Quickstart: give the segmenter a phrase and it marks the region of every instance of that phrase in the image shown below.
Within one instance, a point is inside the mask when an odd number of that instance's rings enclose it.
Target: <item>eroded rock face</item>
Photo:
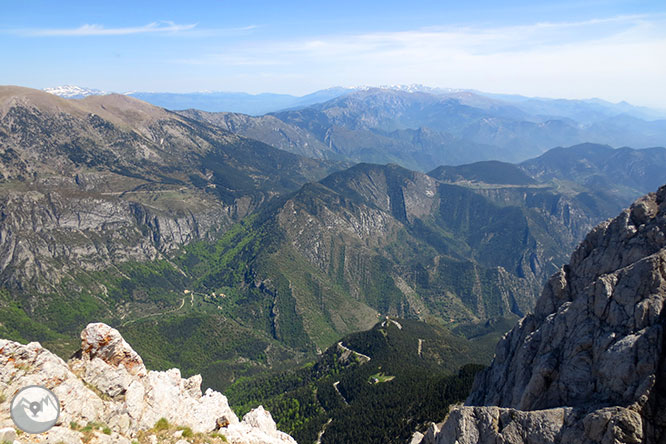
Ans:
[[[216,431],[234,443],[296,443],[290,436],[279,431],[269,413],[260,407],[250,412],[240,422],[229,406],[226,397],[218,392],[208,389],[202,394],[199,374],[184,380],[177,368],[163,372],[147,371],[141,358],[122,337],[118,331],[104,324],[94,322],[81,333],[82,349],[67,363],[36,343],[22,345],[12,341],[0,340],[0,390],[6,397],[0,409],[0,428],[13,426],[9,413],[9,404],[14,394],[27,385],[42,385],[52,390],[61,402],[61,414],[58,424],[45,434],[25,437],[25,442],[82,442],[83,434],[70,426],[72,422],[83,425],[92,422],[107,425],[111,433],[95,433],[95,442],[129,442],[141,434],[143,438],[161,417],[171,424],[191,428],[194,433],[210,433]]]
[[[533,314],[524,318],[498,344],[492,366],[477,377],[474,388],[464,407],[454,409],[438,435],[438,443],[445,443],[661,443],[666,439],[666,353],[663,348],[666,323],[664,307],[666,299],[666,186],[640,199],[617,217],[596,227],[573,253],[570,263],[553,276],[546,285]]]
[[[116,367],[122,366],[132,375],[146,375],[146,370],[142,358],[135,352],[116,330],[103,323],[91,323],[81,332],[81,359],[87,361],[93,361],[97,358],[109,365]]]
[[[223,430],[228,441],[242,443],[240,442],[294,443],[295,441],[290,436],[285,433],[278,431],[270,413],[265,410],[260,406],[246,414],[243,418],[242,422],[229,426]]]

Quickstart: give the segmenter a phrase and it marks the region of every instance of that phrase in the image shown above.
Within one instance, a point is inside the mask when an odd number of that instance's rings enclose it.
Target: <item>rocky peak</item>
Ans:
[[[666,299],[666,186],[638,200],[613,220],[605,222],[594,228],[573,254],[569,265],[565,266],[548,281],[533,313],[524,318],[498,344],[492,365],[478,376],[473,390],[464,407],[453,409],[438,436],[438,443],[532,443],[662,443],[666,436],[666,354],[663,348],[666,323],[664,308]]]
[[[102,323],[90,323],[81,333],[81,350],[78,356],[82,359],[88,361],[98,358],[112,366],[118,367],[122,366],[132,375],[145,375],[147,371],[143,363],[142,359],[121,336],[118,331]]]
[[[61,410],[59,421],[54,428],[40,435],[22,435],[17,442],[128,443],[135,441],[143,443],[170,442],[178,432],[177,427],[190,429],[195,434],[204,434],[212,442],[222,442],[220,436],[233,443],[296,443],[292,438],[278,430],[270,414],[261,407],[249,412],[241,422],[230,408],[225,396],[211,389],[201,392],[201,377],[196,375],[184,380],[177,368],[162,372],[146,370],[141,358],[122,337],[118,331],[102,323],[88,324],[81,334],[81,350],[67,363],[35,342],[26,345],[0,339],[0,390],[4,396],[0,410],[0,429],[13,426],[8,410],[11,399],[21,388],[30,385],[42,385],[52,390],[60,400]],[[160,418],[165,418],[167,426],[155,427]],[[94,424],[91,430],[83,430],[85,424]],[[188,438],[181,433],[178,437],[186,443]]]

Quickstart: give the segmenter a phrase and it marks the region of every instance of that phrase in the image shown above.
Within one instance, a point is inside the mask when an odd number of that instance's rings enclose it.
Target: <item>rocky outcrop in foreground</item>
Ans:
[[[120,335],[118,331],[104,324],[89,324],[81,334],[81,350],[67,363],[35,342],[25,345],[6,340],[0,340],[0,415],[0,432],[4,441],[16,440],[9,412],[10,399],[24,386],[42,385],[52,390],[60,400],[61,411],[58,423],[49,431],[39,435],[22,434],[18,438],[18,443],[61,442],[69,444],[84,443],[158,443],[217,442],[269,444],[296,443],[289,435],[278,431],[270,414],[261,407],[250,412],[240,421],[229,407],[226,397],[210,388],[201,393],[201,378],[199,374],[184,380],[177,368],[163,372],[147,370],[141,358]]]
[[[463,407],[453,408],[439,432],[423,438],[423,442],[468,444],[475,443],[582,443],[666,443],[666,353],[664,349],[666,284],[666,186],[640,199],[614,219],[597,226],[574,252],[569,265],[564,267],[549,280],[533,314],[524,318],[498,344],[492,366],[477,377],[473,391]]]

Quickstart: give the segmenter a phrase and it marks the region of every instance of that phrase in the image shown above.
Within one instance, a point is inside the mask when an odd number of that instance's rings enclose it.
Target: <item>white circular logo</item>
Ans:
[[[33,385],[21,389],[12,400],[11,405],[11,417],[14,423],[17,427],[25,432],[35,434],[45,432],[54,426],[58,419],[60,411],[60,405],[59,401],[52,391],[42,386],[37,385]]]

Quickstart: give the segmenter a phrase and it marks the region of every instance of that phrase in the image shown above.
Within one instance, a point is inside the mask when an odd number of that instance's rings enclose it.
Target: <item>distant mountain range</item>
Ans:
[[[256,117],[235,113],[210,113],[199,110],[180,111],[185,116],[219,126],[294,153],[315,158],[380,163],[396,163],[408,168],[427,171],[436,165],[453,165],[485,160],[520,161],[537,156],[554,146],[567,146],[587,142],[621,146],[649,147],[666,145],[666,120],[644,120],[636,116],[645,114],[642,109],[634,109],[628,114],[625,106],[583,101],[554,101],[537,99],[504,101],[470,92],[438,93],[371,88],[353,91],[325,102],[285,111],[275,112]],[[553,114],[534,114],[543,110]]]
[[[627,102],[613,103],[599,99],[586,99],[580,100],[539,98],[516,95],[488,93],[474,90],[432,87],[416,84],[410,85],[396,85],[344,87],[337,86],[321,90],[302,96],[270,93],[252,94],[241,92],[203,91],[187,93],[155,92],[116,92],[132,96],[156,105],[172,110],[197,109],[210,112],[231,112],[258,115],[294,108],[303,107],[324,102],[354,92],[378,89],[411,93],[422,93],[440,96],[454,96],[483,97],[512,104],[529,114],[540,116],[558,116],[586,122],[623,114],[647,120],[666,119],[666,110],[659,110],[631,105]],[[93,95],[102,95],[110,93],[102,90],[71,85],[44,88],[44,91],[66,98],[81,98]]]
[[[239,92],[205,91],[186,93],[154,92],[123,92],[122,94],[137,98],[157,106],[172,110],[197,109],[212,112],[224,111],[242,113],[252,115],[261,115],[266,113],[290,108],[307,106],[329,100],[355,90],[355,88],[332,87],[303,96],[270,93],[254,94]],[[70,85],[66,85],[50,88],[45,88],[44,91],[65,98],[79,99],[93,95],[104,95],[109,93],[101,90]]]
[[[545,99],[483,93],[474,91],[433,88],[417,85],[394,85],[383,87],[331,88],[300,97],[277,94],[250,95],[245,93],[203,92],[187,94],[133,92],[128,95],[168,109],[177,110],[183,115],[271,145],[293,153],[313,158],[353,162],[396,163],[408,168],[426,172],[436,165],[456,165],[485,160],[516,162],[538,156],[554,146],[566,146],[588,142],[619,146],[647,147],[666,146],[666,113],[634,106],[624,102],[615,104],[596,99],[586,100]],[[70,86],[48,90],[55,94],[71,97],[81,97],[98,94],[103,92]]]

